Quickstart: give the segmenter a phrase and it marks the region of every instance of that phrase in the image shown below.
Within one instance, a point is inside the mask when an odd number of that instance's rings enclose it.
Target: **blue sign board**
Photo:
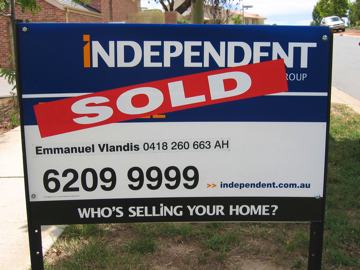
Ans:
[[[320,221],[323,217],[325,167],[330,95],[331,34],[326,27],[247,26],[239,25],[171,25],[22,23],[18,25],[20,92],[26,159],[27,197],[32,219],[38,224],[174,221]]]

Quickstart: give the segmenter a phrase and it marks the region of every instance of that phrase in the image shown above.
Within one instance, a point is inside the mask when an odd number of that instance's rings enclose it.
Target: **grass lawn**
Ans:
[[[153,223],[151,224],[115,224],[93,225],[72,225],[67,227],[65,231],[45,257],[46,269],[213,269],[306,269],[307,265],[308,234],[309,224],[223,223]],[[337,105],[332,107],[328,182],[323,269],[360,269],[360,121],[360,116],[344,106]]]

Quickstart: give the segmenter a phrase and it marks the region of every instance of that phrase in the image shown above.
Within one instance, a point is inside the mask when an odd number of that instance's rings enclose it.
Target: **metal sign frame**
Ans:
[[[18,75],[17,77],[17,85],[21,119],[21,129],[22,141],[23,159],[24,169],[25,187],[26,205],[27,209],[28,225],[30,252],[32,269],[44,269],[43,258],[41,232],[41,225],[45,224],[40,224],[34,220],[34,215],[30,204],[28,176],[27,166],[25,138],[24,123],[24,116],[22,94],[22,85]],[[328,98],[328,114],[326,136],[325,162],[324,187],[323,198],[318,198],[321,209],[321,218],[310,222],[310,241],[309,245],[308,268],[310,270],[316,270],[321,269],[323,239],[325,210],[326,191],[326,187],[328,152],[329,134],[330,112],[330,95]],[[18,54],[19,56],[19,45],[18,40],[16,37],[16,30],[14,34],[16,49],[16,63],[17,75],[20,72]],[[330,63],[332,62],[332,34],[327,41],[331,44],[329,53]],[[330,66],[328,75],[329,81],[329,85],[331,85],[331,66]],[[15,27],[19,28],[20,26],[14,22]],[[328,90],[329,96],[331,92],[331,86]]]

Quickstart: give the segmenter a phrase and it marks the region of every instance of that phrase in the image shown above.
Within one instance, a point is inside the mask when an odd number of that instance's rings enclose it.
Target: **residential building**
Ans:
[[[93,0],[87,5],[83,5],[71,0],[36,0],[40,10],[34,13],[27,11],[23,13],[19,5],[16,6],[17,19],[21,21],[38,22],[121,22],[127,21],[131,14],[137,13],[140,8],[140,0]],[[7,68],[12,65],[11,42],[12,43],[10,17],[6,16],[0,14],[0,67]]]
[[[231,17],[236,16],[240,16],[240,17],[242,20],[244,24],[253,24],[260,25],[264,24],[264,23],[266,19],[265,17],[261,16],[258,14],[245,12],[239,11],[231,11]],[[244,19],[242,19],[242,18],[244,15]]]

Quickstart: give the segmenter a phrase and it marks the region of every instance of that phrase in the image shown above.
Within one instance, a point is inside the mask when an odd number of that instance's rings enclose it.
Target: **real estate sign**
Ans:
[[[30,24],[18,24],[19,64],[20,75],[28,206],[31,217],[36,224],[171,221],[315,221],[322,220],[330,87],[331,35],[326,27],[296,27],[188,25],[75,24]]]

